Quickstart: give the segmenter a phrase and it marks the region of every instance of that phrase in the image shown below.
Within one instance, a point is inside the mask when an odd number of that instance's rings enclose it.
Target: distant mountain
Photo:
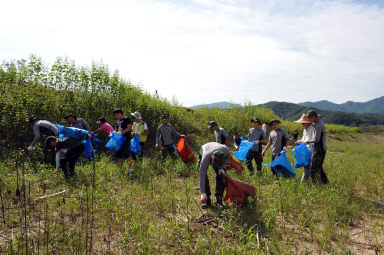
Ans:
[[[233,104],[229,102],[224,101],[220,102],[219,102],[208,104],[196,105],[189,108],[198,109],[205,107],[210,108],[214,108],[227,109],[231,107],[233,105],[240,107],[242,105],[237,104]]]
[[[349,101],[345,103],[341,104],[336,104],[326,100],[324,100],[316,102],[309,102],[299,103],[299,105],[309,107],[313,107],[318,109],[327,110],[358,113],[369,113],[384,114],[384,96],[365,102],[357,102]]]
[[[257,106],[263,106],[267,108],[272,109],[275,114],[284,119],[292,121],[296,120],[300,118],[302,114],[307,112],[311,109],[315,109],[321,115],[321,119],[326,123],[335,124],[340,124],[350,126],[373,125],[384,125],[384,115],[378,114],[371,114],[373,113],[365,114],[349,113],[338,111],[334,111],[318,109],[313,107],[309,107],[291,103],[273,101],[265,104],[259,105]]]

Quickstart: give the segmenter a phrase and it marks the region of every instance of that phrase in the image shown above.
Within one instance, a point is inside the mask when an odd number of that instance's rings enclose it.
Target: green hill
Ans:
[[[378,114],[366,114],[348,113],[339,111],[335,111],[323,110],[312,107],[301,106],[297,104],[282,102],[270,102],[259,106],[263,106],[267,108],[272,109],[274,113],[284,119],[292,121],[296,120],[300,118],[302,114],[308,112],[308,110],[313,109],[317,110],[320,115],[322,115],[322,119],[325,123],[329,123],[350,126],[375,125],[384,125],[384,115]]]
[[[298,104],[304,106],[308,107],[312,107],[324,110],[328,110],[345,112],[356,113],[369,113],[384,114],[384,96],[365,102],[357,102],[349,101],[345,103],[341,104],[337,104],[324,100],[316,102],[307,102]]]

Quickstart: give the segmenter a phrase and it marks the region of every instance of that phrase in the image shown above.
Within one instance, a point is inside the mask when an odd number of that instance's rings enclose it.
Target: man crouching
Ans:
[[[215,191],[216,201],[215,205],[221,208],[224,208],[222,201],[225,186],[221,174],[225,173],[225,168],[228,162],[230,154],[229,148],[225,145],[220,144],[215,142],[211,142],[202,146],[199,151],[199,161],[198,165],[199,173],[199,180],[200,186],[202,207],[205,208],[211,206],[211,197],[210,186],[208,177],[207,172],[209,165],[212,165],[216,173],[216,189]]]

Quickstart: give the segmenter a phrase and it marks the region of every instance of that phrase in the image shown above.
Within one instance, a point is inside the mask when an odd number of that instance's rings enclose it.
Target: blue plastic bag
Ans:
[[[272,167],[278,176],[283,175],[283,176],[288,178],[291,177],[297,177],[297,176],[292,167],[285,153],[285,151],[282,151],[280,155],[274,159],[272,163],[267,163],[263,165]]]
[[[59,136],[60,138],[60,134],[63,137],[68,137],[76,139],[82,141],[82,140],[86,140],[88,135],[89,131],[86,130],[73,127],[65,127],[56,123],[56,124],[58,128]]]
[[[294,168],[296,169],[302,167],[309,166],[311,163],[311,159],[312,153],[305,144],[300,144],[293,149],[291,153],[293,154],[295,151],[295,163]]]
[[[250,142],[246,140],[243,140],[240,145],[239,148],[239,150],[234,152],[234,156],[240,160],[241,161],[245,161],[248,151],[252,148],[254,143]]]
[[[140,156],[141,156],[141,147],[139,141],[139,136],[137,135],[132,139],[131,140],[131,151]]]
[[[89,138],[86,140],[81,141],[85,144],[85,149],[83,153],[83,156],[88,159],[91,160],[93,155],[93,150],[92,143],[90,138]]]
[[[92,134],[91,137],[92,144],[93,144],[96,150],[98,150],[104,145],[104,141],[98,138],[96,134]]]
[[[112,131],[110,140],[108,142],[105,147],[109,150],[111,154],[115,154],[118,150],[120,150],[122,146],[126,140],[127,139],[126,136],[122,135],[118,136],[116,132],[113,132]]]

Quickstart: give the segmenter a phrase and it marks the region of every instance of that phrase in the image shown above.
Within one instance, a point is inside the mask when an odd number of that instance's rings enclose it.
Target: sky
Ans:
[[[59,56],[74,60],[77,65],[90,65],[94,62],[107,64],[111,70],[118,69],[122,77],[139,85],[152,94],[156,89],[161,96],[176,100],[184,106],[224,101],[242,104],[246,102],[257,104],[273,101],[297,102],[327,100],[337,103],[348,101],[367,101],[384,95],[384,0],[331,0],[327,1],[313,0],[179,0],[11,0],[0,0],[1,11],[0,20],[0,60],[26,59],[31,53],[39,56],[49,65]]]

